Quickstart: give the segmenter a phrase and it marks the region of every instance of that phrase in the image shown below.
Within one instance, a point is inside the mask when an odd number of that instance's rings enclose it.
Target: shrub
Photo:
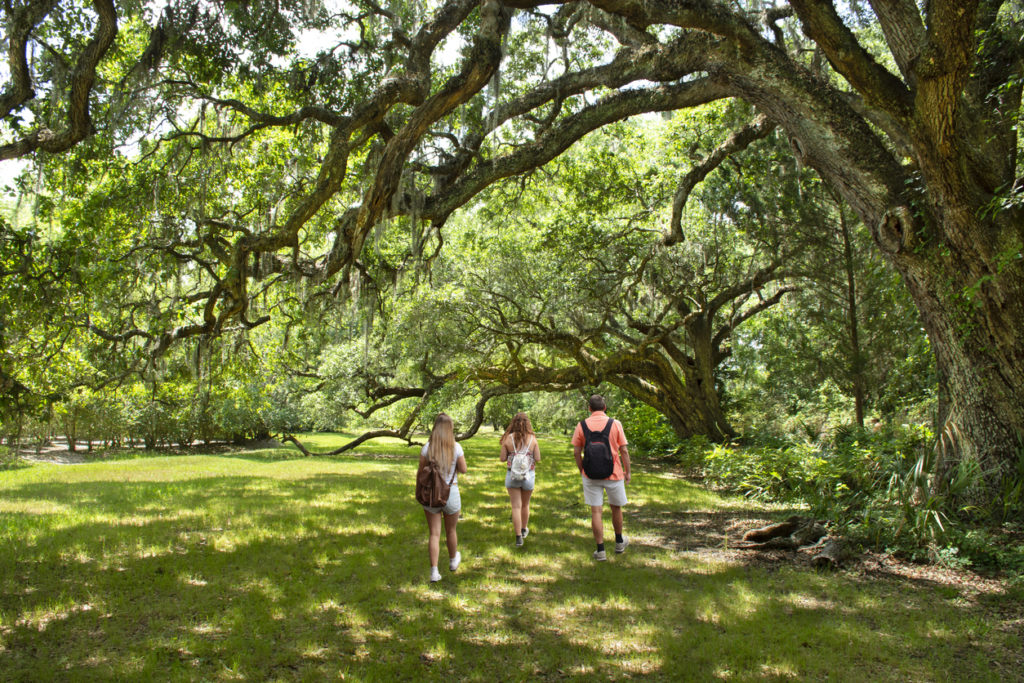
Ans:
[[[667,420],[660,412],[648,405],[634,400],[624,400],[612,411],[613,417],[620,420],[623,424],[630,442],[630,455],[645,455],[655,457],[675,454],[680,448],[680,442]]]
[[[763,440],[746,446],[720,444],[707,449],[703,460],[704,474],[709,484],[758,499],[808,505],[813,515],[829,521],[843,535],[873,547],[956,566],[997,566],[1017,572],[1024,571],[1024,545],[1005,541],[998,543],[992,533],[969,525],[978,512],[965,504],[973,487],[978,485],[983,474],[975,461],[964,461],[943,470],[928,429],[917,425],[887,426],[875,432],[848,426],[835,428],[833,442]],[[1017,489],[1007,491],[1005,508],[1018,511]]]

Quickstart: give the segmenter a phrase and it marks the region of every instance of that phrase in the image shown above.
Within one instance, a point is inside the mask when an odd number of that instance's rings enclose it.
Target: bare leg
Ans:
[[[592,520],[591,519],[593,533],[595,542],[599,544],[603,543],[603,533],[602,506],[591,506]]]
[[[529,518],[530,513],[529,506],[529,502],[533,492],[532,490],[522,490],[521,521],[521,528],[528,528]]]
[[[428,553],[431,567],[437,567],[439,554],[439,543],[441,528],[441,513],[432,513],[424,510],[427,522],[429,535],[428,546]]]
[[[446,543],[450,559],[454,559],[457,552],[457,545],[458,541],[457,537],[456,526],[460,516],[460,512],[450,515],[444,514],[444,520]],[[437,554],[436,551],[434,556],[436,561]]]
[[[512,514],[512,521],[514,533],[517,537],[521,535],[521,530],[523,525],[522,514],[522,497],[523,491],[519,488],[507,488],[509,494]]]
[[[621,535],[623,530],[623,512],[621,506],[610,506],[612,514],[613,527],[617,535]]]

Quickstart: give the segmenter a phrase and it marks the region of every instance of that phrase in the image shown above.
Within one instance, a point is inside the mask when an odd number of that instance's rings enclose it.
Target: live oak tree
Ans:
[[[1018,166],[1021,51],[1018,3],[998,0],[870,0],[840,11],[831,1],[796,0],[775,6],[695,0],[598,0],[563,2],[477,0],[303,5],[289,11],[275,2],[173,3],[158,17],[145,7],[95,0],[91,15],[69,1],[4,5],[10,81],[2,92],[5,158],[68,149],[83,158],[104,158],[100,148],[136,149],[134,167],[106,167],[119,176],[111,202],[137,207],[145,195],[153,211],[136,213],[139,239],[196,272],[194,291],[172,302],[185,321],[162,330],[136,328],[96,330],[161,352],[177,340],[265,320],[251,310],[253,278],[276,274],[305,278],[320,288],[359,271],[366,242],[383,220],[408,220],[412,255],[458,210],[491,183],[544,165],[590,131],[636,114],[687,108],[730,97],[744,100],[788,135],[796,162],[813,168],[855,212],[910,288],[937,357],[960,454],[979,459],[993,488],[1013,475],[1024,422],[1024,264]],[[271,153],[259,183],[244,182],[233,155],[265,148]],[[705,166],[712,167],[763,129],[764,119],[751,119]],[[682,177],[677,205],[684,205],[695,174]],[[322,49],[297,51],[314,36],[325,37]],[[103,133],[95,143],[81,141],[94,126]],[[89,101],[105,114],[102,123],[89,113]]]
[[[779,284],[781,258],[743,236],[750,220],[712,219],[695,209],[685,220],[692,238],[686,245],[664,246],[656,223],[670,206],[674,193],[671,174],[659,173],[658,157],[676,143],[677,127],[700,122],[696,117],[667,125],[616,126],[592,136],[526,181],[501,183],[486,193],[476,210],[453,221],[446,230],[447,246],[418,279],[406,274],[383,298],[380,316],[369,337],[335,345],[319,364],[330,395],[342,397],[363,417],[390,418],[391,428],[370,433],[407,438],[427,408],[452,410],[452,402],[472,397],[476,404],[466,434],[474,433],[483,420],[488,402],[524,393],[582,391],[607,383],[659,411],[680,439],[699,434],[719,441],[734,434],[721,404],[720,366],[731,357],[733,333],[753,317],[777,304],[792,287]],[[367,272],[381,271],[387,247],[379,249]],[[659,139],[671,134],[670,145]]]

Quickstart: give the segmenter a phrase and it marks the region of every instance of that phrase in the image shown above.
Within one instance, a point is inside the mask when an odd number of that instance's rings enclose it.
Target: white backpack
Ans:
[[[529,451],[533,441],[527,439],[525,446],[521,449],[516,447],[511,458],[511,467],[510,465],[511,479],[514,481],[522,481],[526,479],[530,470],[532,463],[532,457]],[[515,446],[515,441],[513,435],[513,446]]]

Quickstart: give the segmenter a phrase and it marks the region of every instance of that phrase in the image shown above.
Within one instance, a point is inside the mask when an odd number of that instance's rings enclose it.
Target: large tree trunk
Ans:
[[[1024,436],[1024,271],[1017,257],[1001,271],[982,272],[945,260],[915,258],[897,259],[920,311],[949,392],[949,414],[939,428],[946,431],[948,445],[953,445],[961,458],[976,458],[982,466],[990,494],[998,494],[1004,481],[1017,476]],[[993,234],[991,227],[978,225],[975,235]]]
[[[883,12],[879,17],[904,77],[902,81],[880,66],[860,46],[831,3],[792,0],[803,29],[860,97],[846,97],[833,90],[825,79],[793,64],[780,50],[754,50],[729,67],[725,76],[738,93],[777,121],[792,139],[797,157],[811,166],[843,197],[872,230],[875,241],[905,279],[920,313],[949,391],[949,419],[957,458],[977,458],[986,476],[985,500],[992,501],[1005,483],[1016,477],[1024,429],[1024,273],[1021,254],[1024,247],[1024,217],[1007,191],[1016,181],[1016,112],[1008,119],[1000,113],[1020,110],[1020,87],[995,88],[1021,65],[1015,49],[1008,48],[1006,65],[995,52],[982,62],[974,38],[977,25],[991,31],[991,45],[980,46],[983,53],[1017,44],[1012,36],[996,37],[994,14],[978,13],[978,2],[930,3],[925,18],[909,2],[896,13],[914,27],[908,30]]]
[[[608,378],[610,382],[636,398],[659,411],[666,419],[677,437],[681,439],[687,439],[696,435],[707,436],[710,440],[718,442],[730,437],[735,434],[722,413],[716,393],[713,402],[709,403],[704,391],[692,391],[680,385],[675,391],[662,388],[652,391],[652,386],[645,381],[639,381],[631,377]]]

